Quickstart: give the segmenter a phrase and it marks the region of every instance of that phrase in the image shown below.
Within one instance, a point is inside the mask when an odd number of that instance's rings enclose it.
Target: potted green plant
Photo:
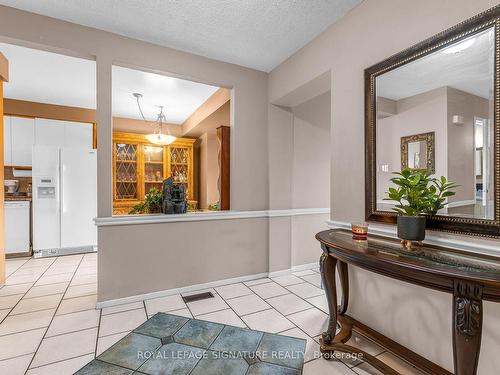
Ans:
[[[144,201],[139,203],[133,207],[129,214],[148,214],[161,213],[162,208],[163,196],[162,192],[153,186],[146,195]]]
[[[448,204],[447,198],[456,194],[452,190],[460,185],[447,181],[446,177],[443,176],[439,178],[433,177],[424,170],[406,168],[402,171],[392,173],[396,176],[390,180],[397,186],[389,188],[387,200],[396,201],[397,203],[393,209],[398,213],[397,222],[398,237],[404,240],[411,241],[422,241],[425,237],[426,216],[430,216],[434,215]]]

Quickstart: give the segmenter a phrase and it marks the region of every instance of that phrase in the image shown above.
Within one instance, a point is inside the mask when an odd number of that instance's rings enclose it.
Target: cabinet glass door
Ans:
[[[143,148],[144,152],[144,193],[147,194],[150,189],[154,187],[161,191],[162,183],[164,179],[164,148],[160,146],[145,145]]]
[[[187,147],[175,146],[170,146],[170,175],[175,183],[182,184],[186,185],[186,190],[189,194],[190,190],[189,181],[189,167],[190,159],[189,150]]]
[[[120,200],[135,200],[139,198],[138,189],[138,174],[137,157],[138,145],[134,144],[120,143],[115,143],[115,199]]]

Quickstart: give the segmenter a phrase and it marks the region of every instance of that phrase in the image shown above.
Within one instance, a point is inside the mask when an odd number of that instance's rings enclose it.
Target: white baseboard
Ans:
[[[295,272],[298,272],[306,270],[318,268],[319,264],[319,259],[318,262],[311,263],[294,266],[293,265],[291,269],[287,269],[278,271],[269,272],[268,277],[273,278],[288,275]]]
[[[300,265],[294,266],[292,267],[291,272],[298,272],[306,270],[318,268],[319,266],[319,256],[317,262]]]
[[[318,267],[318,263],[317,262],[296,266],[294,266],[290,269],[256,274],[221,280],[178,288],[137,295],[99,302],[97,302],[96,307],[97,309],[130,303],[143,301],[144,300],[158,298],[176,294],[192,292],[193,291],[214,288],[226,285],[259,279],[269,277],[273,278],[290,274],[296,272],[316,268]]]
[[[448,203],[445,209],[447,208],[451,208],[458,207],[475,205],[477,203],[475,199],[471,199],[473,200],[469,200],[457,201]]]
[[[184,287],[165,290],[148,293],[99,302],[97,302],[96,307],[97,309],[135,302],[139,302],[144,300],[167,296],[175,294],[192,292],[197,290],[208,289],[230,284],[253,280],[268,277],[270,273],[260,273],[258,274],[250,275],[204,283]]]
[[[267,277],[273,278],[283,276],[288,275],[293,271],[290,269],[284,269],[286,270],[282,270],[270,272],[268,273]]]

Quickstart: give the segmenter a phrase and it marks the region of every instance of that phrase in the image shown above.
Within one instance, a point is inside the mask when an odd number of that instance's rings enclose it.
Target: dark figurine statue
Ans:
[[[185,185],[181,184],[175,184],[172,178],[170,177],[163,181],[162,191],[163,193],[163,197],[162,212],[165,214],[181,214],[187,212],[186,191]]]

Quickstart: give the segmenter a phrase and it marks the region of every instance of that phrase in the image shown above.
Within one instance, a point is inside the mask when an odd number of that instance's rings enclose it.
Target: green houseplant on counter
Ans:
[[[149,190],[149,191],[145,196],[145,200],[132,207],[132,209],[128,214],[148,214],[161,213],[163,197],[163,195],[161,191],[154,187]]]
[[[440,209],[444,208],[447,204],[447,198],[456,194],[451,190],[459,186],[452,182],[448,182],[444,175],[440,178],[432,177],[427,171],[407,168],[400,172],[394,172],[395,177],[391,178],[391,182],[397,186],[389,188],[388,197],[384,199],[398,202],[393,209],[398,213],[397,222],[397,227],[398,237],[407,241],[422,241],[425,237],[426,216],[436,215]]]

